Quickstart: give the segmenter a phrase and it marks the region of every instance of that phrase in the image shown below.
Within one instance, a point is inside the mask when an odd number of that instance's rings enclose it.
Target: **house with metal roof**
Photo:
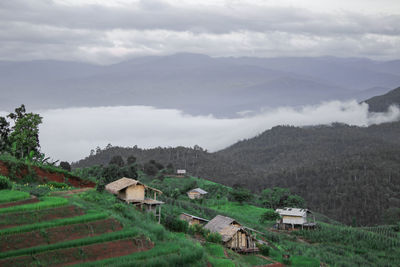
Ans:
[[[194,189],[193,189],[187,192],[188,197],[191,199],[197,199],[204,198],[202,197],[209,193],[204,190],[200,188],[196,188]]]
[[[229,248],[238,252],[247,253],[255,252],[259,251],[256,245],[256,241],[254,237],[239,223],[235,220],[231,218],[225,216],[217,215],[203,227],[213,233],[219,233],[225,246]]]
[[[312,228],[316,227],[315,218],[311,211],[307,209],[295,208],[285,207],[287,208],[280,209],[276,209],[276,212],[282,217],[278,220],[277,221],[279,230],[280,229],[293,229],[296,227],[301,227],[302,229],[307,228]]]

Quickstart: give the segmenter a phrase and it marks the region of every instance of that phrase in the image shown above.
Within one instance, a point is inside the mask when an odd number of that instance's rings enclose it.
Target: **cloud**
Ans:
[[[398,1],[385,0],[379,5],[372,1],[347,1],[353,3],[325,1],[321,5],[309,0],[300,3],[289,1],[196,1],[171,1],[151,0],[135,1],[119,0],[113,1],[91,0],[40,0],[34,1],[24,0],[0,1],[0,59],[66,59],[96,62],[106,64],[134,56],[175,53],[180,52],[199,52],[214,56],[258,56],[262,57],[281,56],[313,56],[324,55],[347,56],[361,56],[382,59],[395,59],[400,53],[400,5]],[[232,41],[227,50],[223,50],[226,46],[226,39]]]
[[[368,113],[368,104],[359,104],[355,101],[345,102],[334,101],[297,109],[293,108],[279,108],[254,115],[250,115],[229,119],[222,119],[211,116],[193,116],[174,109],[158,109],[147,106],[131,106],[59,109],[37,111],[44,118],[40,130],[40,140],[43,152],[55,159],[76,161],[88,155],[90,150],[98,146],[104,147],[109,143],[118,146],[132,146],[137,145],[143,148],[174,146],[190,146],[199,145],[211,151],[215,151],[226,147],[240,140],[252,137],[276,125],[292,125],[299,126],[325,124],[339,122],[361,126],[393,121],[399,119],[400,111],[397,107],[391,107],[387,113]]]

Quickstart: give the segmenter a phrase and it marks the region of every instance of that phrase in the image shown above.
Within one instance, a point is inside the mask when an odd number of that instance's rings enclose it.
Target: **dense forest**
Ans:
[[[74,168],[108,164],[113,157],[120,155],[125,159],[133,154],[142,166],[151,159],[166,165],[170,163],[176,168],[187,169],[190,174],[228,185],[242,185],[256,192],[268,187],[279,186],[288,188],[305,199],[309,208],[325,214],[348,224],[367,225],[385,222],[385,218],[399,216],[400,202],[400,138],[398,134],[400,129],[400,121],[367,127],[359,127],[337,124],[330,126],[300,127],[279,126],[265,132],[254,138],[241,141],[226,149],[215,153],[210,153],[198,147],[192,148],[167,148],[141,149],[136,147],[126,148],[109,146],[103,150],[99,148],[89,156],[82,160],[73,164]]]
[[[389,106],[393,104],[397,104],[397,106],[400,102],[400,86],[399,88],[392,90],[386,94],[378,96],[373,97],[365,101],[369,106],[369,110],[375,112],[385,112]]]

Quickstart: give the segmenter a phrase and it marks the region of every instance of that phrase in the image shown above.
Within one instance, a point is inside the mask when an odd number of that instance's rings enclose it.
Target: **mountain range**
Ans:
[[[254,111],[283,106],[299,106],[309,104],[316,104],[322,101],[352,99],[361,100],[387,92],[400,84],[400,60],[380,62],[361,58],[342,58],[328,57],[306,58],[259,58],[241,57],[215,58],[198,54],[177,54],[168,56],[153,56],[138,58],[116,64],[104,66],[76,62],[46,61],[14,62],[0,60],[0,104],[4,110],[11,110],[22,103],[32,109],[130,105],[146,105],[162,108],[182,109],[185,113],[233,117],[243,111]]]

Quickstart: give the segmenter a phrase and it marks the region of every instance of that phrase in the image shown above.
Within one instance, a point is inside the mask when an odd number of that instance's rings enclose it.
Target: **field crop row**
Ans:
[[[0,214],[18,212],[22,211],[35,210],[39,210],[54,207],[65,205],[68,203],[68,200],[64,198],[56,197],[42,197],[40,202],[36,203],[14,206],[0,209]]]
[[[14,226],[24,225],[46,221],[63,218],[72,217],[84,214],[84,211],[76,206],[68,205],[70,206],[64,206],[53,208],[44,209],[39,212],[35,210],[27,211],[12,213],[8,213],[0,214],[0,229],[2,229]]]
[[[10,190],[0,190],[0,203],[3,203],[16,201],[26,199],[30,197],[29,193],[25,192]]]
[[[90,214],[90,213],[85,215],[69,218],[60,219],[49,221],[32,224],[14,227],[1,230],[0,231],[0,237],[6,235],[18,233],[27,232],[40,229],[48,228],[52,227],[68,225],[72,224],[83,223],[97,220],[104,219],[109,216],[108,215],[107,213],[95,213]]]
[[[88,237],[121,230],[122,226],[116,219],[106,219],[104,220],[99,220],[88,222],[62,226],[16,234],[0,237],[0,252],[15,250],[43,245],[52,244],[64,241]]]

